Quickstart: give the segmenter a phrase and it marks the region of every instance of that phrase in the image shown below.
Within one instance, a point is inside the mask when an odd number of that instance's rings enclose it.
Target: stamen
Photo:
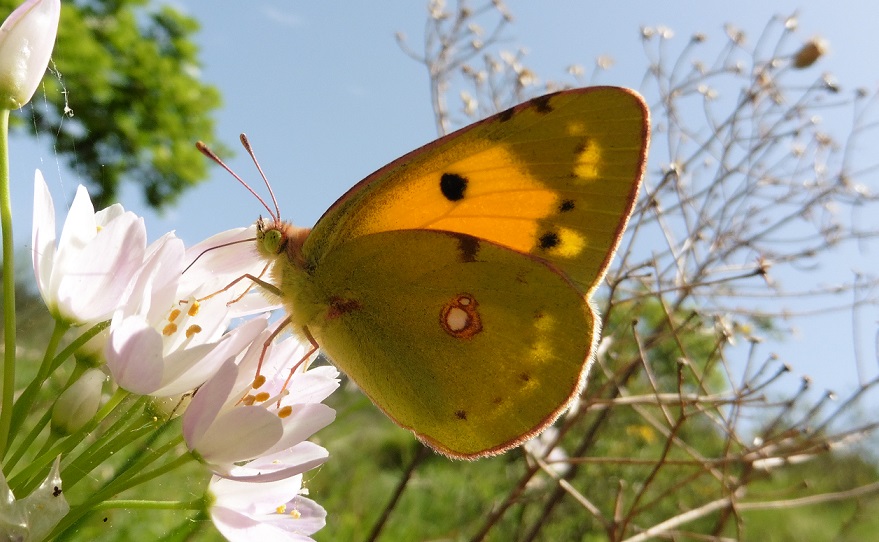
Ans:
[[[167,336],[171,336],[172,334],[176,333],[177,329],[177,325],[173,323],[168,323],[163,329],[162,334],[167,337]]]
[[[185,332],[187,339],[191,338],[196,334],[201,332],[202,330],[201,326],[197,325],[198,324],[193,324],[187,328],[186,333]]]

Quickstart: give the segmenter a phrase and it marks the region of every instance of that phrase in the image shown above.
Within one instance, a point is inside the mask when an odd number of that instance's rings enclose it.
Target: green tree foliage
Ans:
[[[44,79],[45,108],[37,95],[35,106],[27,108],[18,114],[17,128],[57,135],[52,147],[89,184],[92,198],[99,209],[115,201],[123,181],[139,184],[149,205],[159,209],[173,203],[187,189],[205,178],[208,164],[194,147],[195,140],[203,140],[215,147],[213,113],[222,102],[217,88],[199,81],[198,48],[191,38],[199,27],[196,21],[167,5],[151,7],[147,0],[81,0],[63,2],[59,32],[50,73]],[[20,0],[0,0],[4,13],[9,13]]]

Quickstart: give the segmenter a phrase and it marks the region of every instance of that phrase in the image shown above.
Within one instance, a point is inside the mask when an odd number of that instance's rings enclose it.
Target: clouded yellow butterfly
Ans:
[[[396,423],[413,431],[424,442],[450,457],[473,458],[499,453],[522,443],[550,425],[582,390],[594,355],[599,330],[590,298],[604,276],[632,211],[645,163],[648,138],[648,111],[641,97],[626,88],[600,87],[564,91],[537,98],[464,128],[412,152],[373,173],[342,196],[311,229],[296,227],[275,217],[257,222],[257,248],[271,263],[268,279],[260,282],[284,301],[292,327],[317,345]]]

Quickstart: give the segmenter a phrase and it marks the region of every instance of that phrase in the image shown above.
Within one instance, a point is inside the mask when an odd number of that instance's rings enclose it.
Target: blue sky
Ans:
[[[435,138],[426,70],[400,52],[393,35],[403,31],[416,51],[421,44],[426,14],[424,3],[414,0],[330,2],[295,2],[279,0],[175,0],[171,3],[197,18],[203,26],[197,38],[204,60],[203,78],[221,89],[225,105],[219,114],[218,135],[229,146],[236,146],[238,132],[247,132],[281,203],[282,214],[300,225],[311,225],[333,201],[358,180],[400,155]],[[723,24],[733,23],[754,39],[773,15],[799,13],[799,37],[804,40],[819,34],[830,42],[830,53],[816,69],[832,71],[844,88],[877,87],[879,70],[874,58],[879,49],[879,3],[864,0],[848,2],[791,1],[689,2],[588,2],[571,0],[544,2],[520,0],[507,2],[516,19],[507,32],[510,48],[528,47],[527,64],[545,77],[562,78],[565,67],[575,63],[591,66],[598,55],[612,55],[616,65],[595,82],[639,88],[647,63],[639,35],[640,26],[664,25],[675,31],[679,47],[695,32],[705,32],[718,47],[724,41]],[[179,206],[159,216],[145,209],[134,190],[123,193],[122,204],[146,217],[151,240],[173,228],[189,245],[219,231],[252,223],[263,208],[227,175],[215,167],[209,180],[185,196]],[[852,333],[850,314],[840,313],[827,318],[796,322],[802,333],[785,343],[768,347],[793,365],[797,374],[812,374],[819,389],[846,390],[855,380],[851,367]],[[51,150],[51,134],[41,134],[41,143],[22,138],[12,142],[13,179],[21,179],[13,193],[16,216],[15,233],[21,247],[29,241],[33,168],[43,169],[60,212],[73,193],[79,180],[60,166]],[[865,351],[875,373],[874,339],[879,315],[875,307],[864,312],[858,347]],[[854,264],[848,256],[824,263],[828,281],[849,279]],[[246,179],[256,181],[258,176],[242,151],[229,164]],[[70,96],[72,108],[76,111],[76,96]],[[875,175],[871,187],[879,191]],[[861,147],[879,147],[876,141]]]

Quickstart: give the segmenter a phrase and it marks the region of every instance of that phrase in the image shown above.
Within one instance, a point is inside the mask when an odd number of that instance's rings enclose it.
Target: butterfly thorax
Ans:
[[[320,314],[326,310],[326,303],[321,301],[322,297],[311,279],[309,265],[303,253],[303,246],[312,229],[299,227],[288,222],[273,220],[266,220],[261,217],[256,223],[257,231],[256,238],[258,251],[269,263],[268,275],[270,283],[277,289],[275,293],[283,303],[291,319],[292,328],[297,331],[314,325]]]

